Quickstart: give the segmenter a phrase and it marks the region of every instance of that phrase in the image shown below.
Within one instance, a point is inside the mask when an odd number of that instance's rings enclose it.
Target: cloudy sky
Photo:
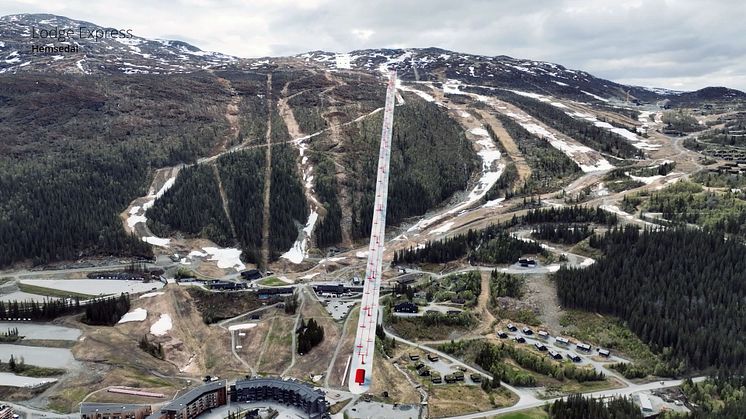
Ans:
[[[0,4],[0,15],[20,13],[52,13],[116,28],[132,29],[139,36],[185,40],[201,48],[244,57],[295,54],[311,50],[348,51],[361,48],[435,46],[458,51],[488,55],[503,55],[555,62],[619,82],[684,90],[719,85],[746,90],[746,45],[743,19],[746,15],[746,2],[739,0],[696,1],[692,0],[415,0],[137,0],[101,1],[79,0],[3,0]]]

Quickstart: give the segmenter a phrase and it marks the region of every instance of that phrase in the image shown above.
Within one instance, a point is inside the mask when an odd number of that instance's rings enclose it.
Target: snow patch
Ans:
[[[155,323],[151,325],[150,329],[150,333],[156,336],[162,336],[166,335],[168,331],[172,329],[172,320],[169,314],[161,314],[160,318]]]
[[[141,295],[139,298],[149,298],[165,294],[165,292],[160,291],[158,292],[152,292]]]
[[[140,322],[144,321],[147,317],[147,310],[141,308],[137,308],[127,313],[121,317],[117,324],[121,324],[131,322]]]
[[[445,233],[449,231],[454,224],[454,222],[448,222],[437,228],[432,230],[429,234],[434,234]]]
[[[208,260],[213,261],[217,261],[217,266],[222,269],[233,268],[237,270],[245,270],[245,265],[240,261],[241,250],[234,248],[203,247],[203,249],[207,254],[211,256]]]

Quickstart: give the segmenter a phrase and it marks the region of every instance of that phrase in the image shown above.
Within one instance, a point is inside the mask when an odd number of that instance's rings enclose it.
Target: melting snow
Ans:
[[[160,291],[158,292],[152,292],[141,295],[140,298],[149,298],[165,294],[165,292]]]
[[[605,102],[609,102],[609,100],[605,98],[601,97],[589,92],[582,90],[581,91],[581,92],[600,101]]]
[[[147,317],[147,311],[142,308],[137,308],[129,312],[122,316],[118,323],[119,324],[130,322],[140,322],[144,321]]]
[[[160,319],[150,326],[150,333],[156,336],[161,336],[166,335],[168,331],[172,329],[172,320],[169,314],[161,314]]]
[[[295,264],[300,264],[307,255],[308,249],[308,242],[315,225],[318,218],[318,213],[315,211],[311,211],[308,218],[306,225],[300,234],[300,238],[294,243],[293,247],[281,256],[281,257],[286,259]]]
[[[434,234],[445,233],[449,231],[454,224],[454,222],[448,222],[437,228],[432,230],[429,234]]]
[[[217,261],[217,266],[222,269],[233,268],[237,270],[245,270],[245,265],[240,261],[241,250],[232,248],[203,247],[204,251],[211,256],[208,260],[213,261]]]

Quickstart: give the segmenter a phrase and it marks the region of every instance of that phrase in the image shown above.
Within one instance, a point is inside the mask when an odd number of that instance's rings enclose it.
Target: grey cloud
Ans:
[[[429,1],[397,0],[354,1],[350,0],[203,0],[94,2],[79,0],[52,3],[44,0],[10,0],[0,3],[0,14],[31,12],[48,12],[117,27],[127,27],[144,36],[176,38],[188,41],[203,49],[219,51],[240,56],[289,55],[317,49],[340,51],[368,48],[436,46],[463,52],[550,61],[617,81],[679,89],[694,89],[715,84],[746,90],[746,44],[743,40],[742,20],[746,13],[746,3],[734,0],[707,2],[691,0],[460,0],[433,0]],[[369,31],[367,37],[355,36],[360,31]]]

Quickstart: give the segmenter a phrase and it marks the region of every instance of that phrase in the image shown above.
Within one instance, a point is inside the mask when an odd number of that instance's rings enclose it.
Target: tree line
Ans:
[[[592,123],[583,119],[577,119],[569,115],[562,109],[541,101],[505,90],[494,90],[474,87],[469,89],[479,93],[494,96],[501,100],[514,104],[533,117],[547,125],[589,147],[601,152],[624,158],[631,158],[643,156],[642,152],[631,145],[624,137],[603,128],[597,127]]]
[[[552,146],[548,141],[531,133],[512,119],[502,114],[495,114],[497,118],[507,132],[515,142],[531,170],[531,174],[524,185],[517,185],[512,195],[526,195],[542,193],[556,190],[564,184],[568,183],[582,173],[580,167],[566,155]]]
[[[741,373],[746,369],[743,363],[746,356],[746,338],[736,331],[746,327],[746,318],[740,314],[741,301],[746,297],[746,250],[742,244],[732,240],[724,240],[723,235],[690,229],[670,229],[663,231],[641,231],[629,226],[622,229],[616,228],[601,236],[591,236],[590,246],[602,250],[605,256],[596,263],[584,269],[561,268],[555,275],[560,300],[564,306],[618,316],[625,321],[636,334],[656,352],[670,354],[670,362],[678,365],[677,370],[719,368]]]
[[[228,128],[223,112],[229,96],[212,74],[193,73],[188,75],[157,75],[55,76],[36,74],[14,76],[4,75],[0,86],[4,115],[0,130],[0,137],[5,139],[0,148],[0,267],[23,261],[39,264],[94,255],[112,255],[152,258],[151,246],[125,234],[119,214],[135,197],[146,195],[151,169],[190,162],[207,153]],[[56,103],[55,110],[39,112],[39,103]]]
[[[302,355],[309,353],[312,349],[323,341],[324,337],[324,328],[316,322],[312,317],[306,323],[302,318],[301,324],[297,332],[297,352]]]
[[[494,224],[482,230],[470,230],[465,234],[461,234],[436,241],[428,241],[424,247],[404,249],[396,252],[393,259],[392,264],[431,263],[442,263],[458,259],[466,256],[470,262],[480,262],[494,264],[513,262],[525,254],[540,254],[545,251],[536,243],[520,240],[511,236],[501,224]]]
[[[129,295],[122,294],[118,297],[114,297],[100,298],[89,300],[85,306],[85,314],[82,320],[85,323],[91,325],[99,325],[114,326],[130,309],[130,304]]]
[[[593,234],[593,229],[585,224],[539,224],[531,233],[532,237],[539,240],[546,240],[552,242],[566,244],[574,244],[583,240]]]
[[[587,418],[600,419],[643,419],[643,415],[639,408],[631,399],[624,397],[620,398],[616,397],[609,399],[598,399],[591,397],[586,397],[581,394],[573,394],[564,399],[558,399],[551,404],[548,409],[549,419],[583,419]]]
[[[394,120],[390,168],[390,179],[387,212],[387,224],[396,224],[408,217],[421,215],[448,199],[457,191],[465,189],[470,178],[477,167],[477,157],[459,125],[437,106],[412,97],[404,105],[397,107]],[[375,195],[377,165],[382,122],[381,113],[344,128],[344,136],[350,140],[350,151],[344,156],[349,178],[350,200],[352,204],[352,238],[368,237],[370,233]]]

